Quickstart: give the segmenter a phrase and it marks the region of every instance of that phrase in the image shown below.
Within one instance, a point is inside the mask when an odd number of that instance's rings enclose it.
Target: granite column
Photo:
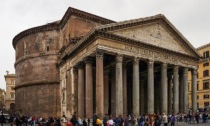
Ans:
[[[117,55],[116,58],[116,91],[115,89],[116,95],[116,105],[115,103],[116,107],[115,107],[116,109],[116,116],[119,115],[123,115],[123,86],[122,71],[122,66],[123,56],[121,55]]]
[[[177,114],[179,111],[179,73],[178,75],[179,67],[178,66],[174,66],[173,69],[173,98],[174,96],[173,103],[173,114]]]
[[[168,87],[166,86],[168,86],[167,81],[167,64],[166,63],[162,63],[161,66],[161,111],[162,113],[166,113],[167,115],[168,105],[167,103],[168,99],[168,95],[167,91]]]
[[[171,115],[172,113],[172,75],[169,75],[168,78],[168,115]]]
[[[127,70],[126,63],[124,63],[123,66],[123,113],[125,116],[128,112],[127,111]]]
[[[93,112],[93,77],[92,72],[93,74],[92,69],[92,59],[90,57],[86,57],[85,60],[85,64],[86,72],[85,70],[86,76],[86,87],[85,85],[86,93],[85,91],[86,95],[86,104],[85,102],[86,108],[86,118],[92,118]]]
[[[147,104],[148,106],[148,112],[149,114],[153,114],[154,112],[154,61],[150,61],[152,60],[148,61],[148,92],[147,90],[148,96],[148,102],[147,100],[148,104]]]
[[[99,118],[102,118],[104,115],[104,73],[103,58],[104,54],[103,56],[103,51],[101,50],[96,50],[96,113],[98,114]]]
[[[183,109],[184,113],[188,113],[189,108],[188,99],[188,89],[189,91],[188,86],[188,68],[184,68],[183,78],[184,80],[184,86],[183,84],[184,88],[183,97],[184,95],[183,100],[184,98],[183,103],[184,108]]]
[[[85,90],[85,86],[84,73],[84,67],[82,63],[79,63],[78,66],[78,116],[83,118],[85,115],[85,106],[84,108],[85,104],[84,104],[85,102],[85,92],[84,94]]]
[[[139,90],[140,92],[139,87],[139,58],[135,57],[133,61],[133,112],[134,116],[138,116],[139,114],[139,100],[140,102],[139,93],[140,93]]]
[[[192,71],[192,110],[195,114],[197,111],[197,71],[198,70],[194,69]]]

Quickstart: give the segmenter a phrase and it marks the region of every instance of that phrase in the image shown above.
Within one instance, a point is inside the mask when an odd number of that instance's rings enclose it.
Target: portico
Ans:
[[[78,101],[74,101],[76,105],[75,110],[80,117],[92,118],[93,113],[97,113],[101,119],[105,113],[110,114],[114,116],[132,113],[136,116],[145,113],[165,113],[167,114],[183,112],[188,113],[188,79],[187,72],[192,70],[193,84],[192,92],[193,90],[193,111],[197,111],[196,92],[196,68],[199,56],[195,50],[171,24],[164,16],[159,15],[149,18],[151,19],[141,19],[102,26],[95,29],[78,42],[73,49],[69,50],[67,54],[61,55],[61,59],[68,59],[66,61],[69,67],[77,70],[77,72],[72,72],[70,73],[72,77],[78,76],[74,84],[78,92],[74,92]],[[83,64],[84,66],[79,65],[77,64]]]

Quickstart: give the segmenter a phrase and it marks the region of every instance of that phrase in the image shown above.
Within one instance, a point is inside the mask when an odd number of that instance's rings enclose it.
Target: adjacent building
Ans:
[[[14,111],[15,109],[15,90],[14,90],[16,82],[16,75],[14,74],[10,74],[8,70],[7,73],[4,77],[5,77],[6,85],[6,94],[5,105],[5,109],[9,111]]]
[[[209,109],[210,105],[210,72],[210,53],[210,44],[207,44],[202,46],[198,48],[197,47],[197,51],[201,54],[203,58],[199,61],[198,65],[197,82],[197,87],[196,85],[197,91],[197,104],[198,108],[207,109]],[[189,74],[189,97],[190,99],[191,97],[191,90],[191,77]],[[189,98],[189,106],[190,108],[192,105],[192,104]]]
[[[5,106],[6,93],[4,89],[0,89],[0,110],[2,110]]]
[[[125,21],[117,22],[76,9],[70,7],[60,21],[58,21],[26,30],[18,34],[13,40],[13,46],[16,51],[16,60],[15,64],[16,74],[16,109],[20,109],[25,114],[47,117],[51,115],[56,116],[60,116],[64,114],[69,117],[76,111],[80,117],[92,118],[93,113],[97,113],[101,119],[105,113],[115,115],[133,113],[136,117],[141,113],[154,113],[163,112],[168,113],[188,112],[188,71],[192,71],[192,80],[193,90],[192,101],[193,111],[197,111],[197,96],[195,87],[197,78],[196,69],[200,56],[190,43],[171,23],[165,16],[161,14],[149,17]]]

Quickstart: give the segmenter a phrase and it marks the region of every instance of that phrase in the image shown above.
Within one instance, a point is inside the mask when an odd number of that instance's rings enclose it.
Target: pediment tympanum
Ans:
[[[152,23],[154,24],[149,24],[132,27],[125,28],[116,30],[114,31],[109,31],[112,33],[121,36],[129,38],[143,42],[159,47],[171,50],[192,56],[194,55],[184,46],[182,45],[184,44],[177,40],[170,31],[166,29],[164,25],[160,23]]]

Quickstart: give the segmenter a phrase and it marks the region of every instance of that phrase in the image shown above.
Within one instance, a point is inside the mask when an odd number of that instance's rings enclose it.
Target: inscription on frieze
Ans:
[[[160,61],[161,60],[165,61],[169,61],[176,62],[176,58],[173,57],[166,54],[164,54],[156,52],[149,50],[144,49],[130,46],[125,46],[125,50],[130,52],[138,54],[144,58],[147,58]]]
[[[134,47],[132,46],[125,45],[124,48],[124,50],[129,52],[137,54],[141,58],[150,59],[155,61],[159,61],[172,64],[182,65],[186,66],[187,65],[194,65],[197,63],[190,60],[184,59],[177,56],[168,54],[166,53],[158,52],[146,49]]]

